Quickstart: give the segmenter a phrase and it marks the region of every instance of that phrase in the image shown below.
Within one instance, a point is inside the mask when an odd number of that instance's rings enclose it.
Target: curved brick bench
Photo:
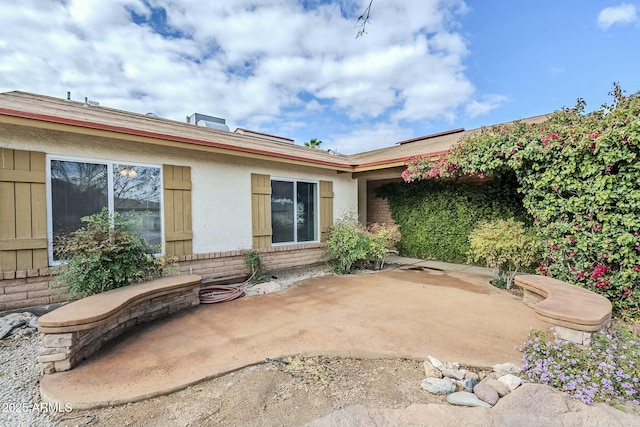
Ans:
[[[586,289],[558,280],[549,277],[534,275],[519,275],[514,278],[514,284],[524,289],[523,303],[534,309],[537,318],[555,325],[555,329],[559,337],[568,340],[581,344],[595,332],[605,331],[611,321],[612,304],[607,298]]]
[[[199,291],[202,280],[198,275],[176,275],[115,289],[74,301],[44,315],[38,319],[38,330],[43,334],[38,356],[42,372],[51,373],[69,370],[85,358],[93,354],[104,344],[133,326],[156,319],[199,304]]]

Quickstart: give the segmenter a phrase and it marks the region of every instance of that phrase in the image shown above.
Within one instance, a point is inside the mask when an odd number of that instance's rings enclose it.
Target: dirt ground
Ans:
[[[420,388],[424,375],[422,361],[399,359],[377,359],[371,360],[318,357],[303,358],[296,356],[271,361],[250,367],[198,384],[168,395],[122,406],[82,411],[60,416],[56,421],[64,426],[300,426],[342,408],[357,404],[379,408],[404,408],[413,403],[445,403],[444,397],[431,394]]]

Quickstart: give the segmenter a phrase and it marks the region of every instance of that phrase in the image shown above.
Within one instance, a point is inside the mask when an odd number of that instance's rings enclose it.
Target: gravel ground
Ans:
[[[36,359],[41,337],[37,332],[29,336],[0,340],[0,426],[53,426],[52,418],[48,407],[40,406],[39,384],[40,374]]]
[[[37,359],[37,354],[40,343],[40,334],[36,332],[25,336],[11,337],[0,339],[0,426],[5,427],[47,427],[63,424],[67,421],[71,421],[72,415],[66,413],[65,407],[50,407],[41,403],[39,391],[39,381],[41,376]],[[303,268],[281,271],[274,274],[272,280],[277,282],[281,291],[296,282],[308,278],[331,274],[330,270],[325,266],[315,266]],[[252,285],[248,284],[243,287],[250,296]]]

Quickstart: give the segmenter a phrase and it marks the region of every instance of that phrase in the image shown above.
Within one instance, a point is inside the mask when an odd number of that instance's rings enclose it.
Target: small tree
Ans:
[[[69,298],[83,297],[142,281],[161,277],[165,268],[169,273],[177,270],[176,259],[153,255],[160,249],[147,244],[135,231],[135,221],[126,219],[118,213],[111,213],[105,208],[99,213],[81,219],[87,225],[56,240],[56,252],[64,262],[55,272],[54,284],[68,287]]]
[[[536,239],[525,230],[524,224],[511,218],[479,223],[469,236],[470,246],[469,257],[472,262],[485,260],[487,266],[496,270],[496,277],[506,282],[506,289],[511,289],[513,279],[519,270],[530,265],[539,260],[539,253]]]

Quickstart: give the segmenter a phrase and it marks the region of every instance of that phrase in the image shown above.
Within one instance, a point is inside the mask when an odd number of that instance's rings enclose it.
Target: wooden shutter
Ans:
[[[271,246],[272,239],[271,216],[271,183],[269,175],[251,174],[252,208],[252,246],[254,249],[267,248]]]
[[[48,267],[47,244],[45,153],[0,148],[0,271],[10,271],[43,268]]]
[[[322,242],[326,241],[328,229],[333,223],[333,199],[334,195],[333,190],[333,182],[329,181],[320,181],[320,222],[321,226],[320,235],[320,239]]]
[[[166,254],[175,256],[192,254],[192,229],[191,168],[187,166],[179,166],[163,165],[164,194],[165,242],[165,250]]]

